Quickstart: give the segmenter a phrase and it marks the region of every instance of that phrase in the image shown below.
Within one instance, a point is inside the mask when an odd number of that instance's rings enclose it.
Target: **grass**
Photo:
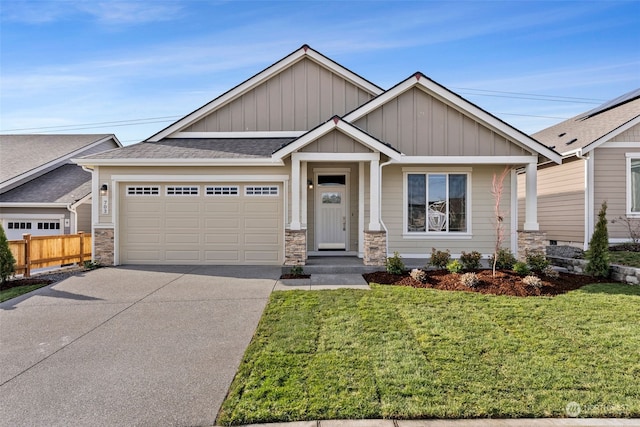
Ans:
[[[610,257],[610,262],[613,264],[617,264],[624,265],[632,267],[640,268],[640,252],[622,251],[609,251]]]
[[[566,417],[566,403],[579,402],[584,417],[636,417],[640,415],[640,328],[640,287],[616,284],[593,284],[571,293],[551,298],[520,298],[375,285],[372,290],[302,291],[274,292],[219,414],[218,425],[325,419],[391,418]]]
[[[3,290],[0,290],[0,302],[2,302],[15,298],[19,296],[37,289],[47,285],[46,283],[42,284],[35,284],[31,285],[19,286]]]

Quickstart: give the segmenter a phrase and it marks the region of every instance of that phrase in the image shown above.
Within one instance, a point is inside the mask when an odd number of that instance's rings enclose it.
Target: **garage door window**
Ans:
[[[199,193],[199,186],[166,186],[166,194],[169,196],[192,195],[197,196]]]
[[[40,230],[59,230],[60,228],[60,222],[38,222],[36,227]]]
[[[278,186],[245,186],[245,196],[278,196]]]
[[[238,196],[239,192],[238,186],[207,186],[206,189],[206,195],[211,196]]]
[[[127,195],[146,196],[160,196],[160,186],[127,186]]]
[[[7,224],[7,228],[9,229],[13,229],[17,230],[19,229],[23,230],[32,228],[32,223],[30,222],[8,222]]]

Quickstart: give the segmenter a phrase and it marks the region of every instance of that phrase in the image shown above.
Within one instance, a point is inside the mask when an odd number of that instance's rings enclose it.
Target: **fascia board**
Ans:
[[[70,205],[66,203],[48,203],[26,202],[0,202],[0,207],[7,208],[62,208],[66,208]]]
[[[151,159],[144,159],[137,158],[133,159],[71,159],[77,164],[84,167],[101,166],[160,166],[164,167],[179,166],[273,166],[283,166],[285,163],[277,159],[270,158],[250,159]]]
[[[311,130],[283,148],[276,151],[271,158],[280,160],[308,144],[332,131],[336,126],[334,120],[330,120]]]
[[[328,68],[337,74],[342,76],[363,89],[375,95],[379,95],[385,91],[344,67],[332,61],[310,48],[306,52],[307,56],[322,65]]]
[[[618,135],[624,132],[634,126],[640,124],[640,115],[629,121],[615,129],[612,130],[606,134],[601,137],[590,143],[586,146],[581,149],[581,154],[586,154],[602,145],[604,143],[614,138]]]
[[[427,165],[442,164],[453,165],[457,164],[474,165],[520,165],[537,163],[538,155],[530,156],[404,156],[398,161],[393,163],[406,164],[423,164]]]

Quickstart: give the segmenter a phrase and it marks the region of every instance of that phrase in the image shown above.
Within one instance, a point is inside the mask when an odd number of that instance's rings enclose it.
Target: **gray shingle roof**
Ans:
[[[640,96],[616,106],[609,105],[605,111],[591,110],[596,113],[591,115],[583,113],[577,116],[533,134],[532,137],[549,147],[555,146],[555,150],[563,154],[580,148],[584,148],[602,137],[627,123],[635,118],[640,117]]]
[[[67,164],[57,168],[26,183],[18,187],[8,191],[0,195],[0,202],[25,203],[72,203],[88,195],[91,191],[91,173],[84,171],[81,167],[71,164]]]
[[[196,139],[167,139],[156,142],[144,142],[105,152],[84,157],[86,159],[212,159],[235,158],[268,158],[279,147],[290,142],[293,138],[250,138],[244,139],[240,138]]]
[[[30,171],[69,154],[106,137],[111,134],[82,134],[74,135],[66,134],[64,135],[0,135],[0,183]]]

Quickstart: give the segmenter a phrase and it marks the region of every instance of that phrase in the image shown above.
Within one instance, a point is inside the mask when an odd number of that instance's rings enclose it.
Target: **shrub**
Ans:
[[[405,269],[405,265],[401,257],[398,252],[394,252],[394,254],[392,257],[388,257],[385,262],[386,271],[391,274],[403,274]]]
[[[516,262],[517,261],[515,257],[511,251],[507,249],[501,248],[497,253],[497,257],[496,268],[500,270],[511,270]],[[490,261],[491,265],[493,265],[495,257],[491,256]]]
[[[479,280],[478,276],[474,273],[473,272],[469,272],[462,275],[461,275],[460,279],[460,283],[470,288],[474,288],[479,284]]]
[[[518,261],[513,264],[513,271],[517,274],[521,276],[526,276],[530,273],[530,269],[526,263],[521,261]]]
[[[6,279],[10,277],[14,274],[15,270],[15,265],[16,261],[9,247],[8,241],[2,225],[0,225],[0,283],[5,283]]]
[[[457,273],[455,274],[462,272],[463,268],[463,267],[462,263],[458,260],[453,260],[447,264],[446,269],[451,273]]]
[[[431,256],[429,264],[439,269],[446,269],[450,261],[450,250],[442,251],[437,250],[434,248],[432,248]]]
[[[290,274],[295,275],[303,275],[304,273],[303,267],[300,265],[293,265],[290,270]]]
[[[528,275],[521,280],[524,284],[538,288],[542,288],[542,280],[539,278],[533,275]]]
[[[482,258],[482,254],[477,251],[473,251],[469,253],[462,251],[460,258],[460,262],[461,262],[465,270],[475,270],[480,268],[481,264],[480,262]]]
[[[559,272],[552,268],[550,265],[546,267],[542,273],[544,276],[555,279],[559,278],[560,276]]]
[[[411,270],[410,275],[413,279],[420,282],[421,283],[425,283],[427,280],[427,273],[425,270],[421,269],[415,269]]]
[[[532,252],[527,251],[526,256],[526,261],[528,266],[530,267],[531,271],[538,273],[542,273],[550,264],[546,257],[545,253],[538,251],[530,251]]]
[[[598,220],[592,237],[589,243],[589,249],[586,254],[587,264],[585,271],[589,274],[598,277],[609,277],[610,261],[608,247],[608,237],[606,213],[607,207],[606,202],[603,202],[598,216]]]

